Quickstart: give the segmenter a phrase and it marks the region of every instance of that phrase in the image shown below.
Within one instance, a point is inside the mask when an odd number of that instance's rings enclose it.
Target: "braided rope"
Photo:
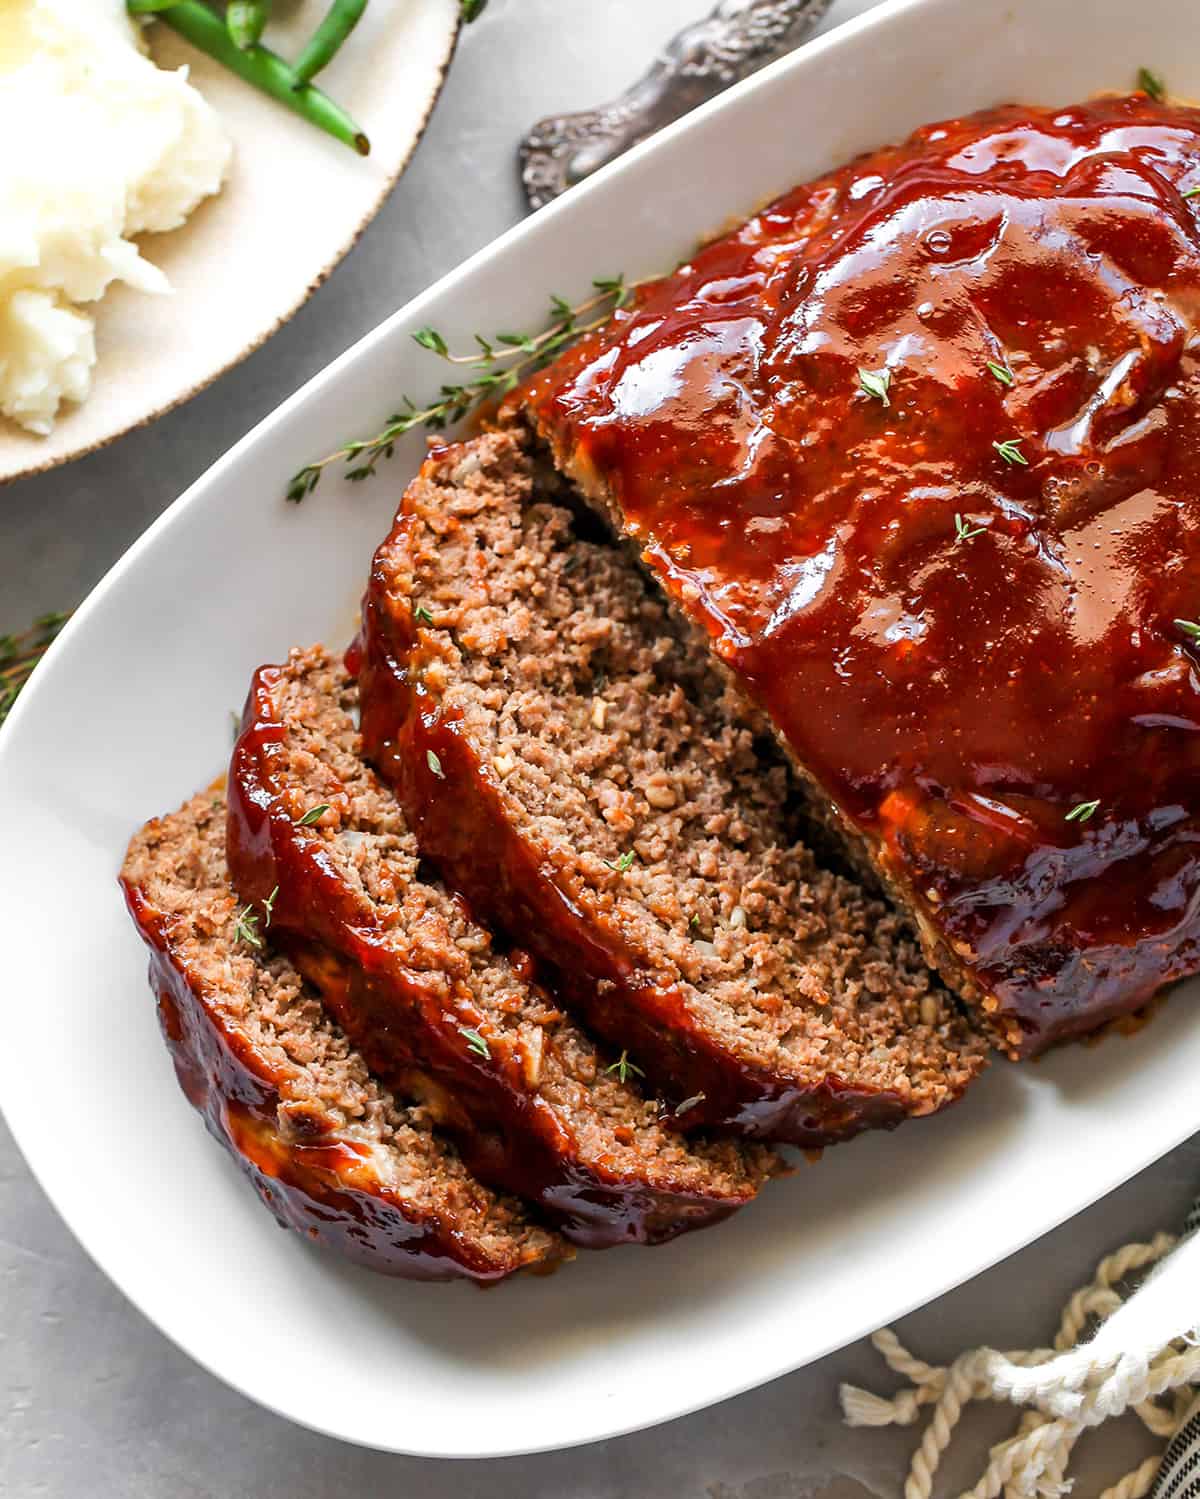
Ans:
[[[1118,1483],[1102,1492],[1101,1499],[1142,1499],[1149,1491],[1156,1477],[1160,1463],[1160,1457],[1156,1455],[1146,1459],[1137,1467],[1123,1477]]]
[[[1084,1430],[1132,1410],[1153,1435],[1169,1440],[1181,1425],[1200,1378],[1200,1343],[1191,1335],[1179,1337],[1150,1356],[1094,1350],[1080,1339],[1109,1318],[1124,1302],[1117,1288],[1132,1276],[1150,1269],[1180,1242],[1175,1235],[1160,1233],[1149,1242],[1126,1245],[1100,1261],[1090,1282],[1074,1291],[1063,1310],[1052,1348],[1004,1353],[984,1347],[962,1354],[947,1367],[934,1366],[912,1355],[891,1328],[880,1329],[871,1340],[889,1368],[910,1383],[889,1399],[844,1383],[840,1392],[844,1416],[849,1426],[913,1425],[925,1404],[933,1408],[912,1458],[903,1499],[931,1499],[936,1474],[966,1405],[975,1400],[990,1399],[1025,1405],[1015,1435],[992,1448],[986,1470],[961,1499],[1054,1499],[1069,1493],[1072,1481],[1066,1476],[1074,1446]],[[1101,1495],[1101,1499],[1144,1499],[1154,1481],[1160,1458],[1148,1458]]]

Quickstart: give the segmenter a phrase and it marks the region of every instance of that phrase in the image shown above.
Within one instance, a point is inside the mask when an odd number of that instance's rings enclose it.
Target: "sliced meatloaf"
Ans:
[[[355,721],[356,690],[340,664],[316,648],[256,674],[230,772],[228,858],[233,881],[259,924],[315,985],[374,1073],[401,1091],[420,1097],[480,1178],[535,1200],[573,1241],[596,1247],[631,1241],[656,1242],[720,1219],[751,1198],[779,1164],[769,1151],[728,1141],[690,1145],[662,1124],[658,1103],[640,1089],[623,1051],[603,1056],[589,1037],[532,981],[525,953],[501,954],[456,898],[422,873],[416,844],[396,800],[364,762]]]
[[[1025,1057],[1144,1005],[1165,983],[1200,971],[1200,404],[1195,339],[1200,293],[1200,110],[1139,93],[1048,109],[1009,105],[930,126],[792,190],[655,281],[514,396],[562,468],[632,546],[773,726],[852,855],[872,867],[920,930],[928,955],[1009,1055]]]
[[[121,877],[130,912],[147,946],[162,1027],[183,1090],[210,1130],[240,1164],[280,1223],[375,1270],[410,1278],[497,1281],[525,1267],[546,1267],[571,1256],[569,1245],[531,1220],[520,1202],[492,1191],[471,1175],[454,1146],[432,1127],[429,1109],[405,1106],[377,1081],[293,965],[269,949],[239,909],[225,870],[225,798],[213,791],[196,797],[178,812],[150,823],[132,839]]]
[[[938,1109],[956,1099],[983,1064],[985,1048],[927,972],[908,928],[879,899],[817,863],[800,838],[786,767],[771,742],[729,692],[705,649],[684,633],[619,548],[587,537],[514,433],[499,432],[433,453],[406,495],[393,531],[376,555],[354,663],[361,673],[365,750],[400,794],[422,850],[474,909],[532,946],[555,971],[558,992],[669,1096],[680,1126],[712,1125],[779,1141],[817,1146]]]

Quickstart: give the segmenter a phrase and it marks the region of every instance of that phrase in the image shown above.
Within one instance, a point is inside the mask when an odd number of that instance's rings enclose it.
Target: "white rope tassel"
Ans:
[[[931,1499],[936,1473],[965,1406],[975,1399],[1001,1400],[1026,1407],[1014,1436],[992,1448],[986,1470],[962,1499],[1060,1499],[1072,1489],[1067,1471],[1074,1446],[1082,1431],[1133,1410],[1153,1434],[1168,1441],[1180,1427],[1200,1381],[1200,1350],[1195,1333],[1200,1316],[1200,1291],[1190,1296],[1200,1241],[1192,1241],[1175,1264],[1145,1277],[1136,1294],[1123,1299],[1116,1287],[1164,1260],[1179,1241],[1165,1232],[1146,1244],[1129,1244],[1100,1262],[1092,1281],[1075,1292],[1065,1306],[1053,1348],[1004,1353],[984,1347],[962,1354],[947,1368],[933,1366],[912,1355],[889,1327],[879,1330],[871,1340],[892,1370],[910,1382],[894,1396],[886,1398],[845,1383],[839,1391],[845,1419],[850,1426],[912,1425],[924,1405],[933,1407],[912,1461],[903,1499]],[[1154,1482],[1160,1459],[1151,1457],[1105,1492],[1100,1499],[1142,1499]],[[1180,1285],[1167,1285],[1166,1269],[1175,1270]]]

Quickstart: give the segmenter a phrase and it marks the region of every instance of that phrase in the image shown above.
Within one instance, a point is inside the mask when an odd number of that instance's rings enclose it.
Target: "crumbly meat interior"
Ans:
[[[448,1222],[500,1260],[531,1261],[561,1257],[553,1235],[531,1221],[517,1199],[491,1191],[470,1175],[452,1144],[435,1131],[427,1109],[405,1105],[375,1079],[314,992],[284,957],[251,946],[237,936],[239,906],[225,871],[225,798],[221,792],[201,793],[178,812],[149,824],[132,841],[122,874],[172,921],[172,941],[188,973],[204,988],[206,1005],[246,1038],[267,1063],[280,1090],[279,1131],[285,1143],[293,1138],[292,1113],[321,1121],[322,1132],[367,1147],[381,1185]]]
[[[855,882],[818,865],[802,840],[794,784],[779,752],[695,636],[687,632],[621,549],[589,534],[561,498],[561,483],[539,472],[518,435],[498,431],[457,449],[409,489],[406,540],[383,558],[419,610],[420,651],[426,683],[461,720],[482,762],[490,763],[503,787],[507,816],[554,867],[557,879],[585,909],[615,924],[652,970],[681,985],[693,1010],[730,1050],[805,1079],[831,1072],[850,1082],[897,1093],[913,1114],[928,1113],[958,1094],[981,1067],[986,1049],[925,965],[910,928],[893,909]]]
[[[423,877],[417,846],[395,798],[363,760],[357,724],[357,690],[341,665],[320,648],[293,652],[272,694],[276,715],[289,729],[277,752],[276,777],[287,812],[296,821],[317,805],[329,807],[309,831],[323,839],[332,867],[382,913],[396,957],[454,1004],[453,984],[464,985],[486,1021],[491,1046],[512,1045],[522,1060],[527,1087],[558,1111],[586,1158],[602,1164],[605,1173],[706,1195],[751,1196],[779,1166],[772,1151],[730,1140],[685,1140],[660,1122],[661,1104],[639,1088],[632,1071],[622,1080],[618,1066],[543,991],[526,981],[444,886]]]

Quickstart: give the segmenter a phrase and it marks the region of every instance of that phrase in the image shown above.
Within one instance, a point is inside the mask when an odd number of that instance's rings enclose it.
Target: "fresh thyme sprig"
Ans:
[[[10,634],[0,635],[0,725],[4,722],[30,675],[69,617],[67,613],[56,612],[40,616],[30,629],[18,635]]]
[[[263,945],[257,929],[259,919],[251,904],[247,904],[238,911],[235,923],[235,940],[244,942],[255,949],[261,949]]]
[[[574,307],[561,297],[552,296],[548,326],[535,335],[502,333],[486,338],[476,333],[477,353],[452,354],[444,337],[434,328],[419,328],[412,336],[420,346],[452,364],[469,367],[475,374],[464,382],[442,385],[438,399],[420,407],[406,395],[399,410],[374,437],[351,441],[319,461],[304,466],[293,478],[287,490],[287,500],[298,503],[315,489],[325,468],[340,461],[349,465],[345,477],[353,482],[371,478],[380,462],[391,457],[397,440],[418,425],[437,432],[455,423],[482,404],[501,399],[571,341],[602,326],[616,309],[626,302],[631,290],[622,276],[593,280],[593,295]]]
[[[623,1050],[618,1060],[605,1068],[606,1074],[616,1073],[620,1082],[624,1084],[631,1073],[639,1076],[644,1076],[643,1070],[629,1059],[627,1050]]]
[[[1019,444],[1022,439],[1013,438],[993,442],[992,446],[1006,464],[1018,466],[1028,466],[1029,460],[1020,449]]]
[[[623,875],[631,868],[637,856],[632,849],[621,854],[616,861],[604,860],[605,865],[616,872]]]
[[[986,524],[973,526],[959,513],[955,513],[956,540],[960,542],[968,541],[981,534],[988,529]]]
[[[259,916],[254,911],[252,901],[238,910],[235,921],[235,941],[242,941],[252,948],[262,950],[263,944],[259,931]],[[263,929],[270,928],[275,902],[279,893],[279,888],[277,884],[268,896],[261,903],[264,914]]]

